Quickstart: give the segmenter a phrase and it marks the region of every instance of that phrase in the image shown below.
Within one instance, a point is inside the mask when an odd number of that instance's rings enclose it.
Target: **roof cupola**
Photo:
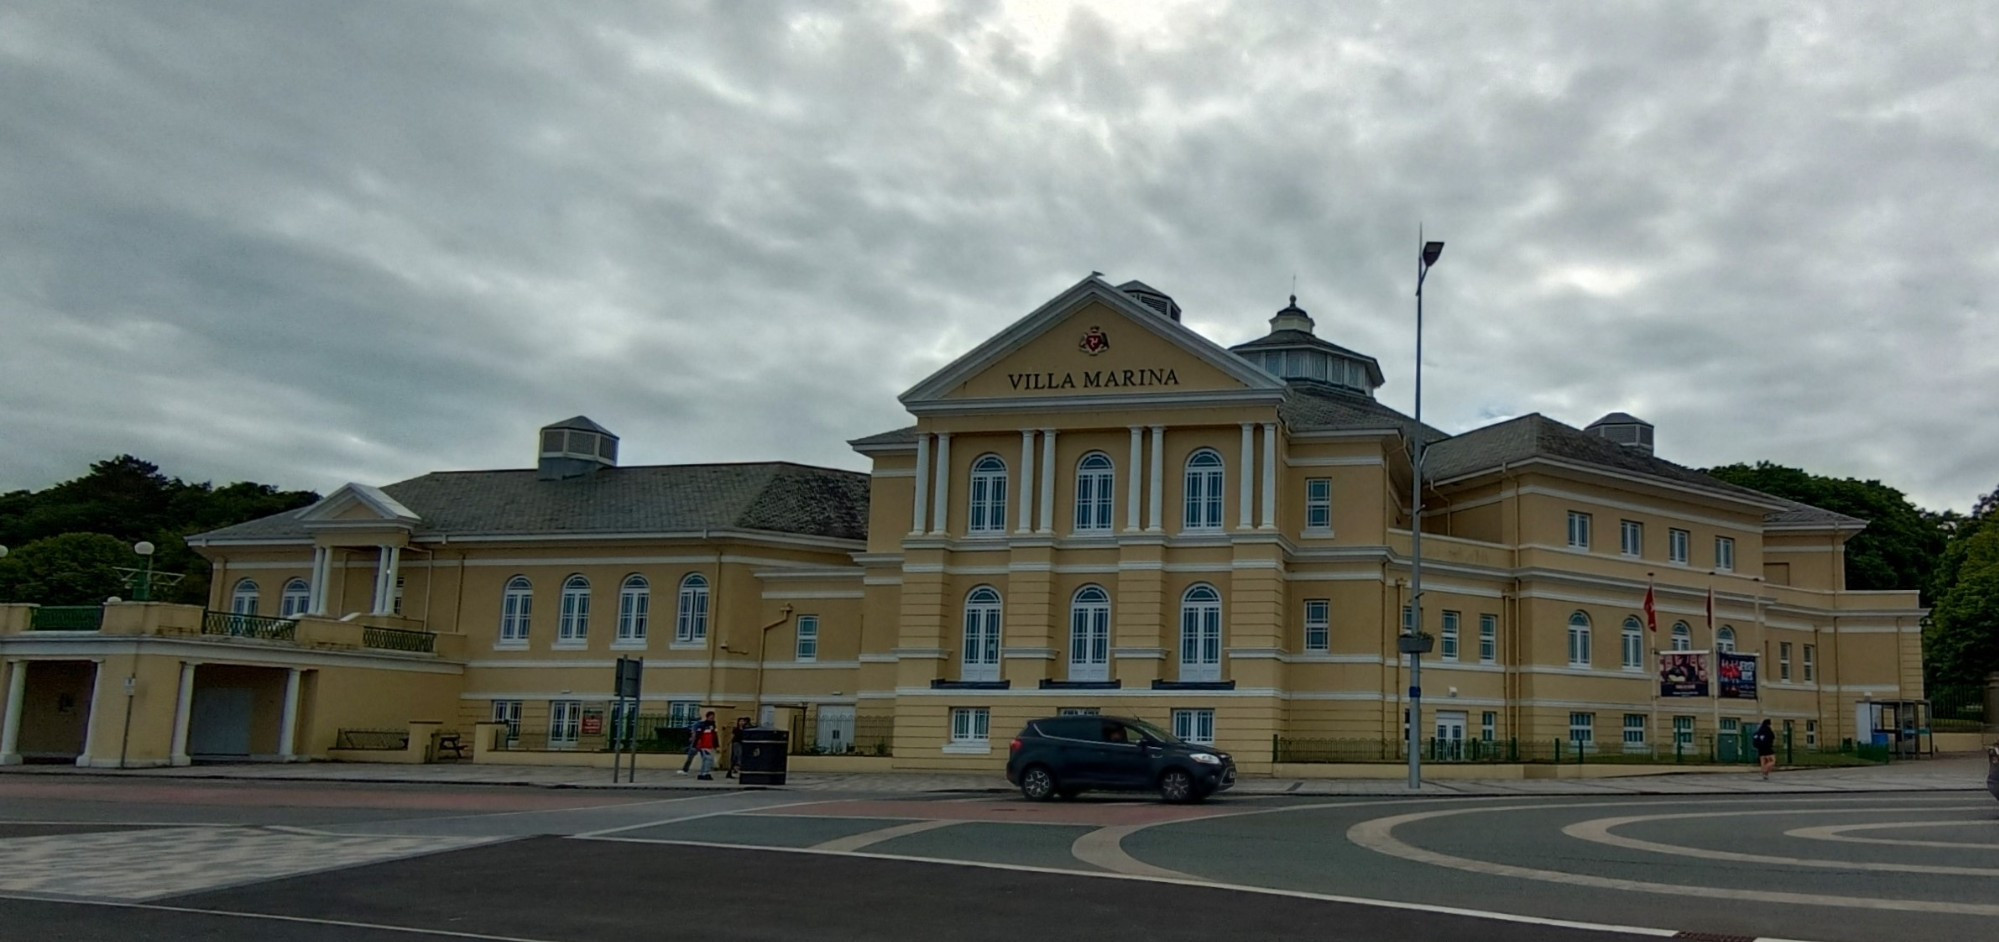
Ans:
[[[584,416],[578,415],[544,427],[539,431],[538,476],[541,480],[557,480],[587,476],[604,467],[616,467],[618,436]]]
[[[1654,426],[1648,422],[1624,412],[1613,412],[1598,419],[1586,427],[1585,431],[1649,455],[1654,454]]]

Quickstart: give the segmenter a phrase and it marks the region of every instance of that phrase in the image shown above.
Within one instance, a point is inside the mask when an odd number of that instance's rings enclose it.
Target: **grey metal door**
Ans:
[[[203,688],[196,691],[191,710],[189,748],[191,756],[248,757],[250,753],[250,732],[254,698],[252,690],[245,688]]]

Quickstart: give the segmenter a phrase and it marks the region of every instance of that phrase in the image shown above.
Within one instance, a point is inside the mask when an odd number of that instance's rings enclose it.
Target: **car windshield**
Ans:
[[[1141,720],[1128,720],[1126,724],[1139,731],[1148,737],[1163,743],[1177,744],[1181,741],[1170,733],[1156,726]]]

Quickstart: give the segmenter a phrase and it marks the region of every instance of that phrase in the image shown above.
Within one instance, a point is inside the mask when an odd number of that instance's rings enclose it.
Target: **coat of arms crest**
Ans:
[[[1107,335],[1098,326],[1091,326],[1082,337],[1079,343],[1079,348],[1082,352],[1094,356],[1110,349],[1110,342]]]

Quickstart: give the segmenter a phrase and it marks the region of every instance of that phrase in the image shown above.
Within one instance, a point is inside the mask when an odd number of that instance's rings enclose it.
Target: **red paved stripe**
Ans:
[[[832,801],[744,813],[774,816],[844,817],[993,822],[1011,821],[1047,824],[1081,824],[1103,826],[1187,820],[1227,813],[1223,807],[1130,802],[1090,802],[1030,803],[1018,800],[983,802],[951,802],[892,800]]]
[[[230,784],[182,784],[0,781],[0,799],[49,799],[101,802],[141,802],[186,805],[199,805],[483,811],[555,810],[658,800],[658,795],[627,795],[596,793],[553,793],[523,789],[511,790],[448,791],[430,785],[420,790],[371,790],[364,786],[333,788]]]

